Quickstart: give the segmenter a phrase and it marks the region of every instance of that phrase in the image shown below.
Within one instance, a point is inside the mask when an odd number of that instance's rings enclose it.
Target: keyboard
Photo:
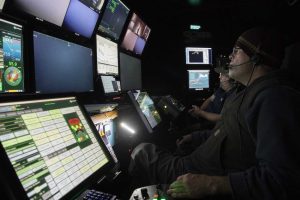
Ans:
[[[117,200],[117,197],[114,195],[107,193],[105,193],[100,191],[92,190],[87,190],[82,194],[81,194],[79,198],[76,199],[79,200]]]

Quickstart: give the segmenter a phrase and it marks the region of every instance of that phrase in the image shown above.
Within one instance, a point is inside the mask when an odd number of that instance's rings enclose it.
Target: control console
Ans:
[[[164,184],[160,184],[156,185],[152,185],[139,188],[135,189],[132,194],[130,198],[130,200],[155,200],[153,199],[160,200],[173,200],[173,198],[168,195],[167,194],[166,192],[169,186],[170,185]]]

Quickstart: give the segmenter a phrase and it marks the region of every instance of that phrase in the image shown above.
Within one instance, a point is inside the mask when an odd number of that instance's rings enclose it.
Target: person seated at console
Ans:
[[[229,77],[228,73],[228,69],[224,68],[226,67],[221,66],[214,69],[218,74],[219,72],[219,77],[220,83],[218,89],[208,98],[203,102],[201,106],[193,105],[192,104],[192,108],[188,110],[188,113],[199,120],[199,122],[191,125],[190,124],[187,128],[187,132],[193,131],[194,130],[198,130],[212,128],[215,124],[215,123],[221,119],[221,111],[223,107],[225,101],[227,97],[229,97],[233,92],[235,87],[234,86],[234,80]]]
[[[199,199],[204,197],[220,195],[228,195],[236,199],[277,199],[283,200],[300,198],[300,159],[299,155],[300,127],[300,93],[289,86],[288,82],[279,69],[284,55],[284,40],[280,33],[273,29],[265,27],[257,27],[245,31],[237,40],[230,58],[229,76],[245,86],[243,90],[237,90],[223,109],[221,120],[217,124],[214,129],[203,135],[202,143],[191,154],[184,156],[175,156],[171,153],[153,144],[145,143],[139,145],[132,151],[129,172],[145,185],[161,183],[171,184],[167,193],[176,198],[190,198]]]

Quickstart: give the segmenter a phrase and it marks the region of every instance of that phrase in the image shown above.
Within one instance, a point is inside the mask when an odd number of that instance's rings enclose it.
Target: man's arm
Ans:
[[[208,120],[209,121],[213,122],[217,122],[217,121],[221,120],[221,114],[219,114],[203,111],[205,110],[198,110],[197,114],[198,116]]]
[[[214,94],[212,95],[204,101],[200,107],[201,110],[205,110],[212,101],[214,100],[215,96]]]

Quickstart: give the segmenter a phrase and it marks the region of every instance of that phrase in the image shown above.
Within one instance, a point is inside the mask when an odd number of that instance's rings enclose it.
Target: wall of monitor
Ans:
[[[84,93],[97,92],[103,94],[111,94],[129,90],[142,88],[141,74],[141,57],[151,31],[149,27],[136,12],[119,0],[100,0],[96,1],[86,0],[74,0],[36,1],[15,0],[11,1],[1,1],[2,10],[0,16],[1,39],[0,64],[0,94],[13,93],[41,93],[45,94],[56,93]]]

